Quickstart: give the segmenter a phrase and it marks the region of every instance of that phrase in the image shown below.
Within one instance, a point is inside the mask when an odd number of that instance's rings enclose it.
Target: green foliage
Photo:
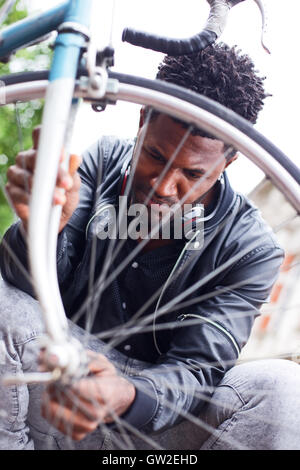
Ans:
[[[0,25],[2,29],[11,24],[23,19],[27,16],[27,10],[24,5],[23,2],[18,1],[15,5],[13,9],[12,9],[4,23]],[[9,64],[2,64],[0,61],[0,75],[4,75],[10,72],[10,68]],[[2,7],[5,2],[5,0],[0,0],[0,8]]]
[[[10,12],[7,18],[3,24],[2,27],[4,27],[22,19],[24,19],[27,15],[28,14],[27,9],[24,2],[22,1],[18,1]],[[6,0],[0,0],[0,8],[4,5],[5,1]]]
[[[5,228],[6,228],[12,223],[13,219],[13,214],[8,204],[2,191],[0,191],[0,223],[2,228],[3,226],[3,232]]]
[[[8,167],[14,163],[15,156],[22,150],[32,147],[32,131],[41,121],[43,105],[42,100],[35,100],[35,101],[13,105],[7,105],[0,108],[0,239],[8,227],[13,221],[14,215],[6,201],[4,194],[4,189],[6,178],[6,174]],[[47,44],[45,43],[21,50],[16,53],[7,64],[0,63],[0,76],[10,73],[48,68],[51,60],[51,52]],[[28,13],[23,1],[19,0],[10,13],[2,28],[26,17]],[[0,0],[0,9],[3,4],[5,0]]]

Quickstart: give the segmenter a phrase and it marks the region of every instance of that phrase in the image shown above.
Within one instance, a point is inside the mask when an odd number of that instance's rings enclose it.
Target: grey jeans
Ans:
[[[72,442],[43,419],[40,413],[41,397],[44,386],[38,385],[0,387],[0,449],[18,450],[49,449],[103,449],[107,450],[124,449],[142,449],[151,450],[157,447],[169,450],[226,449],[262,449],[266,450],[289,449],[300,449],[300,366],[290,361],[276,359],[250,362],[235,366],[229,371],[216,389],[211,399],[202,409],[200,416],[186,420],[170,429],[159,434],[142,437],[138,432],[124,433],[101,426],[79,443]],[[26,294],[0,281],[0,375],[37,371],[36,359],[39,347],[39,339],[44,330],[38,303]],[[130,359],[115,350],[110,350],[109,358],[122,373],[126,374],[129,370],[134,372],[147,367],[146,363]],[[91,335],[86,345],[89,349],[99,352],[103,352],[103,343]],[[82,340],[84,331],[70,323],[72,334]]]

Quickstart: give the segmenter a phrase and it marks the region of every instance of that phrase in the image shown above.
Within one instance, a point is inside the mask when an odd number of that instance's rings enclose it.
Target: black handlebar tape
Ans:
[[[187,54],[198,52],[214,42],[217,38],[216,33],[205,29],[200,33],[188,39],[173,39],[161,37],[127,28],[123,30],[122,41],[130,43],[130,44],[163,53],[172,56]]]

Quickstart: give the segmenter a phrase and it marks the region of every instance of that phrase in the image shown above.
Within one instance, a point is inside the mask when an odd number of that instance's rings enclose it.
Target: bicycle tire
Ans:
[[[121,83],[128,84],[134,88],[136,87],[142,90],[154,90],[169,96],[178,98],[182,101],[182,97],[188,98],[187,102],[193,105],[201,103],[202,107],[209,112],[213,111],[212,116],[216,116],[232,126],[239,122],[239,130],[248,137],[248,133],[251,139],[255,136],[255,142],[259,142],[263,149],[272,150],[271,157],[278,164],[280,169],[284,169],[291,178],[290,181],[294,181],[295,185],[286,189],[292,192],[295,191],[298,196],[295,204],[289,199],[297,213],[300,214],[300,191],[298,183],[300,171],[293,162],[292,162],[276,147],[267,139],[241,118],[225,108],[210,100],[188,91],[183,90],[179,87],[161,82],[115,73],[111,73],[110,77],[117,80]],[[28,83],[42,82],[47,81],[48,75],[48,71],[41,71],[37,72],[27,72],[0,77],[0,79],[6,86]],[[86,75],[86,71],[80,71],[78,75]],[[282,187],[276,187],[286,196]],[[28,101],[28,94],[24,98]],[[266,172],[267,178],[271,176]],[[276,185],[277,181],[272,182]]]
[[[141,78],[132,76],[115,73],[111,73],[109,77],[116,79],[122,83],[129,84],[134,88],[136,87],[142,90],[154,90],[169,96],[178,98],[182,101],[182,97],[189,98],[187,102],[193,105],[201,103],[202,107],[209,112],[214,111],[211,116],[216,116],[223,119],[231,125],[240,123],[241,132],[247,136],[250,135],[251,139],[255,136],[255,142],[259,142],[263,149],[274,150],[271,156],[274,161],[280,165],[279,168],[285,169],[291,178],[291,182],[299,179],[299,170],[294,163],[289,160],[284,154],[267,139],[241,118],[231,111],[208,99],[191,92],[183,90],[179,87],[161,82]],[[26,83],[41,83],[47,80],[48,76],[48,71],[41,71],[37,72],[27,72],[0,77],[0,80],[8,86]],[[297,181],[292,187],[287,189],[298,194],[296,204],[292,204],[298,215],[300,211],[300,190]],[[85,70],[78,72],[78,75],[87,75]],[[281,186],[277,187],[285,196],[285,193]],[[28,100],[28,96],[26,93],[25,100]],[[266,173],[267,177],[271,177]],[[274,182],[276,187],[276,179]]]
[[[295,180],[300,185],[300,168],[285,155],[281,150],[262,134],[255,129],[249,122],[229,109],[210,99],[178,86],[160,81],[109,71],[109,77],[117,80],[123,83],[147,89],[153,90],[176,97],[206,110],[232,125],[249,137],[271,155]],[[24,72],[2,76],[0,79],[5,85],[9,85],[21,83],[48,79],[49,72],[46,70],[43,71],[29,72]],[[78,77],[87,75],[86,70],[82,69],[78,71]]]
[[[212,101],[181,89],[175,86],[167,84],[122,74],[110,73],[110,77],[117,80],[121,83],[142,89],[153,90],[179,99],[195,106],[202,108],[212,115],[217,117],[225,121],[237,129],[259,145],[270,154],[272,158],[284,168],[291,178],[298,182],[300,181],[300,171],[285,155],[263,136],[252,128],[253,127],[233,113],[220,106]],[[30,72],[0,77],[0,80],[7,86],[16,85],[30,82],[43,81],[47,80],[48,74],[47,70],[40,72]],[[25,99],[28,100],[28,94]],[[299,206],[295,209],[299,210]]]

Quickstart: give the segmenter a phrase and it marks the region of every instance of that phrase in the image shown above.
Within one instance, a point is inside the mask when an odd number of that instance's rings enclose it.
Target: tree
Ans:
[[[7,169],[14,161],[16,154],[21,150],[30,148],[32,145],[32,131],[41,121],[43,106],[43,100],[36,100],[26,103],[18,103],[11,105],[7,105],[0,108],[0,239],[14,219],[14,214],[6,200],[4,189]],[[48,67],[51,59],[51,50],[49,49],[48,42],[21,50],[16,53],[7,64],[0,63],[0,76],[13,72],[35,70]],[[8,25],[24,18],[29,14],[23,2],[18,0],[9,15],[2,28]],[[0,0],[0,8],[4,4],[4,0]]]

